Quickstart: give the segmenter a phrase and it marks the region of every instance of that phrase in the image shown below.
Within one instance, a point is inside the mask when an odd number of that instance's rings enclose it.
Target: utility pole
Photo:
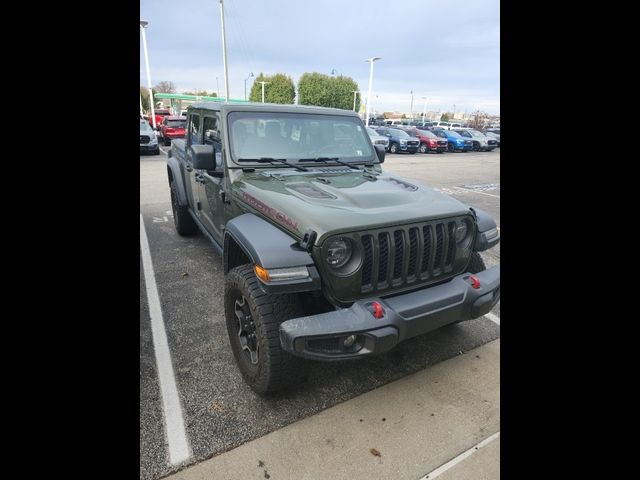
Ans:
[[[265,86],[266,84],[270,84],[271,82],[260,81],[262,88],[262,103],[264,103],[265,97]]]
[[[224,80],[225,94],[225,101],[229,101],[229,90],[228,71],[227,58],[226,41],[224,21],[224,13],[223,0],[219,0],[220,5],[221,23],[223,54]]]

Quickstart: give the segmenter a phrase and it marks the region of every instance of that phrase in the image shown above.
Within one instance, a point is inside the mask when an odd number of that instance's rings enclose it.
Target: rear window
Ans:
[[[166,126],[170,128],[185,128],[186,126],[186,119],[184,120],[167,120],[166,122]]]

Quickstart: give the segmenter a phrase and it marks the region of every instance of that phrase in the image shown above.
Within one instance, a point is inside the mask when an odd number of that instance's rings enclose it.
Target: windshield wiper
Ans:
[[[342,161],[337,157],[316,157],[314,158],[302,158],[298,161],[303,162],[322,162],[326,164],[330,161],[332,161],[356,170],[361,170],[354,164]],[[362,164],[370,167],[374,164],[370,163]]]
[[[300,171],[308,171],[308,169],[302,166],[297,165],[289,162],[285,159],[281,158],[263,157],[258,158],[242,158],[237,160],[240,162],[247,161],[260,162],[267,162],[273,165],[282,164],[295,168]]]

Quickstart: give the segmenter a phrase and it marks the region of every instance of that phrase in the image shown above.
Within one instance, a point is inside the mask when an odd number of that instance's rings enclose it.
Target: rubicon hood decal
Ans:
[[[242,197],[247,203],[277,222],[295,230],[299,232],[299,223],[284,213],[274,208],[270,207],[264,203],[246,192],[242,192]]]

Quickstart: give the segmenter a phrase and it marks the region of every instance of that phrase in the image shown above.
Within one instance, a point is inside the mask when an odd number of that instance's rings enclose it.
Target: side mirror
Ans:
[[[213,146],[211,145],[193,145],[191,147],[193,154],[193,168],[200,170],[215,170],[215,160]]]
[[[380,145],[376,145],[375,147],[377,156],[380,164],[384,163],[385,157],[386,152],[384,147]]]

